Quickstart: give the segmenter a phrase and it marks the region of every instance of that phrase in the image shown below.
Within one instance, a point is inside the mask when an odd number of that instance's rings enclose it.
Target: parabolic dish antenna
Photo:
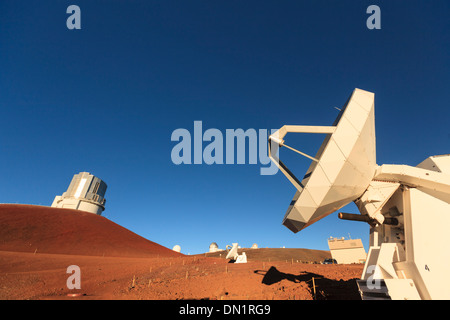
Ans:
[[[226,258],[227,259],[229,259],[236,260],[238,256],[238,243],[233,243],[233,245],[232,246],[228,245],[226,247],[227,250],[229,250],[227,255]],[[228,248],[231,247],[230,249]]]
[[[369,185],[376,171],[375,122],[374,124],[374,94],[360,89],[355,89],[336,119],[332,126],[284,126],[269,137],[269,156],[272,160],[294,185],[297,190],[283,220],[283,224],[295,233],[345,206],[362,195]],[[301,133],[314,133],[327,134],[315,157],[310,156],[286,145],[283,139],[288,132]],[[312,163],[301,181],[280,161],[277,155],[278,148],[284,146],[311,159]]]
[[[233,243],[233,245],[232,246],[228,245],[226,247],[227,250],[229,250],[227,255],[226,258],[226,259],[230,259],[230,262],[239,263],[247,263],[247,257],[244,251],[240,256],[238,253],[238,243]],[[231,247],[231,249],[227,249],[230,247]]]
[[[332,126],[284,126],[269,138],[269,155],[272,160],[296,187],[297,191],[284,217],[283,224],[295,233],[353,201],[354,201],[361,214],[339,213],[339,219],[369,222],[370,228],[370,246],[362,276],[357,282],[358,288],[362,299],[393,299],[397,300],[426,299],[450,299],[450,279],[447,275],[450,262],[450,251],[442,249],[448,241],[447,235],[450,224],[450,155],[436,155],[428,158],[417,166],[385,164],[378,166],[376,162],[374,115],[374,94],[360,89],[355,89]],[[306,154],[286,145],[283,139],[288,132],[307,133],[324,133],[326,136],[315,157]],[[298,180],[278,158],[277,151],[281,145],[311,159],[312,163],[302,181]],[[383,280],[383,285],[372,287],[367,285],[371,279]]]

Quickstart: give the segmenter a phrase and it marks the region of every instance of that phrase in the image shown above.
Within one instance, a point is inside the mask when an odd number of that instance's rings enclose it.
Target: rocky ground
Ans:
[[[177,300],[181,299],[204,300],[283,300],[360,299],[355,280],[361,277],[363,265],[321,265],[322,260],[331,256],[328,251],[293,248],[277,248],[245,249],[249,263],[242,264],[230,263],[225,259],[226,251],[189,256],[181,254],[142,237],[103,217],[75,210],[51,208],[42,206],[0,204],[0,300],[80,299],[93,300]],[[70,289],[66,283],[73,273],[67,273],[69,266],[79,266],[81,289]]]
[[[108,299],[131,300],[143,299],[158,300],[195,299],[216,300],[323,300],[360,299],[355,280],[361,276],[363,265],[326,265],[279,261],[266,262],[258,261],[250,261],[245,264],[228,263],[225,259],[187,256],[172,258],[130,258],[28,253],[1,251],[0,256],[0,299],[7,300],[40,299],[77,299],[100,300]],[[67,272],[67,268],[72,265],[80,266],[80,279],[81,289],[68,289],[66,282],[72,274]],[[80,295],[74,297],[68,295],[75,293]]]

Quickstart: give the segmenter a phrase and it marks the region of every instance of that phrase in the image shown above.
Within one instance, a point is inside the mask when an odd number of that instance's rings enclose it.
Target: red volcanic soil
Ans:
[[[174,257],[181,256],[181,254],[148,240],[113,222],[104,217],[79,210],[55,208],[41,206],[9,204],[0,204],[0,251],[8,251],[82,255],[97,256],[144,257]]]
[[[261,261],[250,261],[244,264],[232,264],[224,259],[194,256],[155,258],[129,258],[47,254],[0,251],[0,300],[190,300],[349,300],[360,300],[356,280],[361,276],[363,265],[325,265],[278,261],[265,262]],[[66,272],[70,265],[79,265],[81,272],[81,289],[67,289],[66,282],[69,276]],[[81,297],[68,297],[73,293],[79,293]]]
[[[248,250],[248,263],[242,264],[229,263],[222,257],[210,257],[206,254],[193,256],[183,255],[143,238],[103,217],[74,210],[24,205],[0,205],[0,300],[21,300],[25,299],[42,300],[101,300],[108,299],[121,300],[134,299],[167,300],[190,299],[219,300],[269,300],[360,299],[355,281],[362,273],[363,265],[326,265],[306,263],[328,257],[328,252],[303,249],[256,249]],[[67,284],[68,277],[67,268],[72,265],[79,265],[81,289],[68,289]]]

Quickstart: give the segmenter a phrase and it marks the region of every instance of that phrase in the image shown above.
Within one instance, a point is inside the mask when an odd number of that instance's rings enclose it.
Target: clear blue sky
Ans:
[[[283,175],[260,176],[260,164],[228,165],[174,165],[171,160],[171,133],[179,127],[193,132],[194,120],[202,120],[204,129],[276,129],[285,124],[330,125],[354,88],[375,92],[377,162],[416,165],[429,156],[450,153],[450,1],[436,1],[170,1],[19,1],[0,1],[0,202],[51,205],[53,198],[66,190],[73,175],[86,170],[108,183],[105,217],[140,235],[170,248],[179,243],[183,253],[204,253],[214,240],[221,248],[236,241],[242,246],[279,247],[284,246],[327,250],[328,236],[361,238],[368,250],[368,224],[340,221],[334,213],[296,235],[280,224],[296,190]],[[366,8],[375,3],[381,8],[381,30],[368,30]],[[73,3],[81,8],[81,30],[68,30],[66,9]],[[283,150],[282,157],[298,176],[303,176],[307,168],[298,156]],[[293,145],[314,155],[321,142],[309,137],[297,139]],[[352,204],[343,210],[356,213],[356,207]]]

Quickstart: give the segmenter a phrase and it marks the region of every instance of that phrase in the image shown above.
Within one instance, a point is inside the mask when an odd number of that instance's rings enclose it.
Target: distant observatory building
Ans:
[[[212,252],[223,251],[219,249],[217,243],[213,242],[212,242],[209,247],[209,252]]]
[[[181,248],[180,245],[175,245],[172,250],[176,252],[181,252]]]
[[[332,258],[336,260],[338,264],[364,263],[366,259],[367,255],[364,249],[361,239],[356,239],[344,240],[344,238],[334,238],[330,237],[328,240],[328,244]]]
[[[66,192],[65,192],[60,196],[56,196],[51,206],[52,207],[74,209],[101,215],[105,208],[105,198],[104,198],[107,187],[106,183],[100,179],[87,172],[79,172],[81,173],[75,174]]]

